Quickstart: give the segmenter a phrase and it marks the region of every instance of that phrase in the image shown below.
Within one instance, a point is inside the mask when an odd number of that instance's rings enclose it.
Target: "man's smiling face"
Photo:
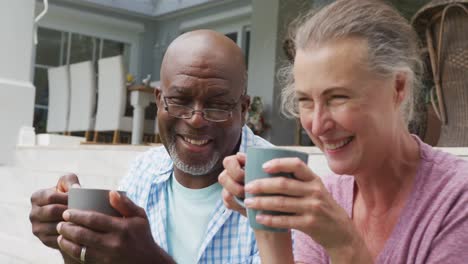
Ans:
[[[233,59],[232,51],[213,40],[195,36],[191,38],[193,44],[189,48],[182,48],[176,43],[166,55],[161,72],[161,88],[157,93],[158,115],[158,122],[161,139],[172,159],[176,168],[190,175],[205,175],[222,167],[222,161],[224,157],[236,152],[244,122],[244,116],[248,106],[248,99],[244,96],[243,69],[236,63],[237,55]],[[191,118],[185,119],[175,117],[165,110],[164,100],[169,104],[183,105],[198,110],[210,108],[232,111],[232,115],[227,120],[220,122],[209,121],[204,118],[202,113],[197,111]]]

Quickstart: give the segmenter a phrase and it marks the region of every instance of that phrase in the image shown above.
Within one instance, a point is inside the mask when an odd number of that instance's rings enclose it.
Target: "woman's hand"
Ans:
[[[246,159],[246,155],[243,153],[236,153],[238,154],[226,157],[223,161],[224,171],[220,175],[218,179],[219,182],[223,187],[222,195],[225,206],[229,209],[237,211],[246,217],[246,210],[242,207],[235,201],[234,196],[241,198],[245,197],[244,196],[244,181],[245,175],[244,168]]]
[[[362,246],[362,240],[347,213],[337,203],[326,189],[319,177],[311,171],[309,167],[298,158],[282,158],[271,160],[263,165],[264,171],[268,173],[293,173],[296,179],[281,177],[267,178],[254,181],[245,186],[245,191],[252,194],[273,194],[269,196],[259,196],[245,200],[246,207],[261,210],[279,211],[289,213],[288,215],[257,215],[257,222],[271,227],[297,229],[307,234],[327,250],[328,255],[334,259],[334,255],[347,252],[351,249]]]

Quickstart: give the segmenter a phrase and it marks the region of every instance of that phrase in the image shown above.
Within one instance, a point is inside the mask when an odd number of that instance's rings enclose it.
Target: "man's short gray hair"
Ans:
[[[329,41],[351,37],[357,37],[366,40],[368,45],[368,66],[371,71],[383,77],[389,77],[398,72],[406,72],[408,79],[408,93],[402,106],[402,114],[407,124],[413,117],[414,99],[420,88],[423,65],[419,55],[419,43],[417,35],[407,20],[400,15],[394,8],[378,0],[338,0],[317,11],[313,10],[306,15],[298,19],[293,24],[298,26],[292,31],[295,50],[305,50],[310,46],[323,44]],[[298,117],[297,102],[294,91],[294,81],[292,73],[292,64],[285,66],[279,73],[285,82],[285,86],[282,92],[282,112],[288,117]]]

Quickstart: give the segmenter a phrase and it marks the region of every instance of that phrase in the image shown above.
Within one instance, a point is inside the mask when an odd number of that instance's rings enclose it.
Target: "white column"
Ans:
[[[145,110],[147,106],[149,106],[152,97],[145,93],[141,91],[132,91],[131,93],[130,102],[133,108],[134,108],[133,113],[132,136],[131,140],[131,144],[136,145],[141,144],[144,131],[145,114]]]
[[[33,118],[35,89],[32,83],[34,54],[33,39],[33,25],[35,10],[35,0],[19,0],[15,1],[0,1],[0,34],[2,38],[0,45],[0,125],[1,136],[0,139],[0,164],[6,164],[11,163],[14,149],[16,144],[19,128],[24,125],[31,126]]]

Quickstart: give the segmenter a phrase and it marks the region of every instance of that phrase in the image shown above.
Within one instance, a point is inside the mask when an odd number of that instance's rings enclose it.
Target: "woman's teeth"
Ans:
[[[354,137],[350,137],[348,138],[343,140],[339,142],[331,144],[332,143],[324,143],[324,147],[329,150],[335,150],[340,148],[348,144],[353,138]]]
[[[198,140],[192,139],[185,137],[183,137],[184,141],[185,141],[191,144],[201,146],[199,145],[203,145],[207,143],[208,143],[209,140]]]

